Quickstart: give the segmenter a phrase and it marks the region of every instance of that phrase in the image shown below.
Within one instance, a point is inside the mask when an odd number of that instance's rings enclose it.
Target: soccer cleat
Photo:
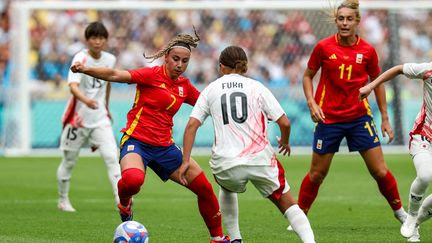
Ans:
[[[59,199],[58,204],[57,206],[60,211],[69,212],[76,212],[76,211],[71,204],[69,200],[70,199]]]
[[[409,214],[408,215],[405,221],[402,225],[400,229],[400,231],[401,235],[407,238],[409,238],[413,236],[418,225],[416,225],[416,217]]]
[[[117,206],[119,210],[119,212],[122,222],[131,221],[133,219],[132,204],[132,200],[131,198],[127,207],[125,207],[119,203]]]
[[[395,211],[394,210],[394,215],[397,220],[402,224],[404,223],[406,219],[408,214],[407,214],[403,208],[400,209]]]
[[[293,231],[293,229],[291,225],[290,224],[287,228],[288,231]]]
[[[231,243],[242,243],[242,239],[234,239],[236,240],[232,240]]]
[[[420,240],[419,227],[416,227],[414,234],[409,239],[408,237],[407,242],[420,242]]]
[[[231,243],[231,240],[229,236],[225,236],[222,240],[210,240],[210,243]]]

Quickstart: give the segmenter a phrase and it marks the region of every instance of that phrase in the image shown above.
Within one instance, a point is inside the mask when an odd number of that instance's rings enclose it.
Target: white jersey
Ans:
[[[268,136],[267,127],[268,119],[275,121],[279,119],[284,113],[283,109],[269,90],[263,85],[257,81],[237,74],[229,74],[222,77],[213,82],[202,91],[193,109],[191,116],[203,123],[207,116],[211,114],[215,131],[215,141],[213,145],[210,165],[214,174],[239,165],[272,165],[276,166],[276,160],[272,158],[276,155],[269,141]]]
[[[420,111],[418,114],[411,132],[411,134],[419,134],[425,136],[431,140],[432,140],[432,63],[426,63],[418,64],[412,63],[408,63],[403,65],[403,72],[408,78],[415,79],[420,79],[424,81],[423,90],[423,103]]]
[[[69,70],[68,79],[68,83],[79,83],[79,87],[82,93],[89,98],[98,101],[98,109],[92,109],[83,103],[79,101],[73,96],[69,101],[64,113],[62,120],[64,125],[71,124],[76,127],[94,128],[111,123],[107,113],[106,94],[107,82],[82,73],[74,73]],[[78,61],[89,67],[104,67],[113,68],[115,64],[116,60],[115,56],[102,50],[100,59],[95,59],[89,54],[87,49],[81,51],[75,55],[71,63],[73,64]]]

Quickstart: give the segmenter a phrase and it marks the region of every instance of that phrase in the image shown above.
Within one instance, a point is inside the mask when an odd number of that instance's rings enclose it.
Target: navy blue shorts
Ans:
[[[143,161],[145,168],[149,167],[164,181],[168,180],[171,174],[181,166],[183,157],[180,148],[173,144],[173,145],[167,147],[155,146],[144,143],[130,136],[122,145],[120,152],[120,161],[127,153],[136,153],[140,155]]]
[[[371,116],[365,115],[350,122],[328,124],[318,123],[315,128],[313,146],[313,151],[319,154],[334,153],[339,151],[339,147],[342,140],[345,136],[348,145],[349,151],[364,151],[377,146],[380,146],[380,143],[375,125]]]

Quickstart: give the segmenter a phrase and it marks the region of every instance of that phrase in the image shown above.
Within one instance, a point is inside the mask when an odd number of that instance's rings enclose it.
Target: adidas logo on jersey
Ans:
[[[336,60],[337,58],[338,57],[334,54],[333,54],[328,58],[331,60]]]
[[[162,83],[159,87],[166,89],[166,87],[165,83]]]

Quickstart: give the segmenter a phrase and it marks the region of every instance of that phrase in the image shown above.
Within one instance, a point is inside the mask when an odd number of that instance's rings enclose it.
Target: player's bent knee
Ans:
[[[432,182],[432,171],[426,170],[428,171],[422,171],[419,173],[418,173],[417,177],[422,183],[429,184]]]
[[[122,173],[122,177],[121,179],[124,184],[131,190],[138,192],[140,189],[140,188],[144,182],[145,175],[143,171],[139,169],[135,168],[131,168],[124,170]]]
[[[387,168],[382,169],[373,171],[370,172],[372,176],[373,177],[377,180],[384,179],[387,175],[389,171]]]
[[[326,172],[316,171],[309,173],[310,179],[313,183],[320,184],[322,183],[325,178],[327,174]]]

